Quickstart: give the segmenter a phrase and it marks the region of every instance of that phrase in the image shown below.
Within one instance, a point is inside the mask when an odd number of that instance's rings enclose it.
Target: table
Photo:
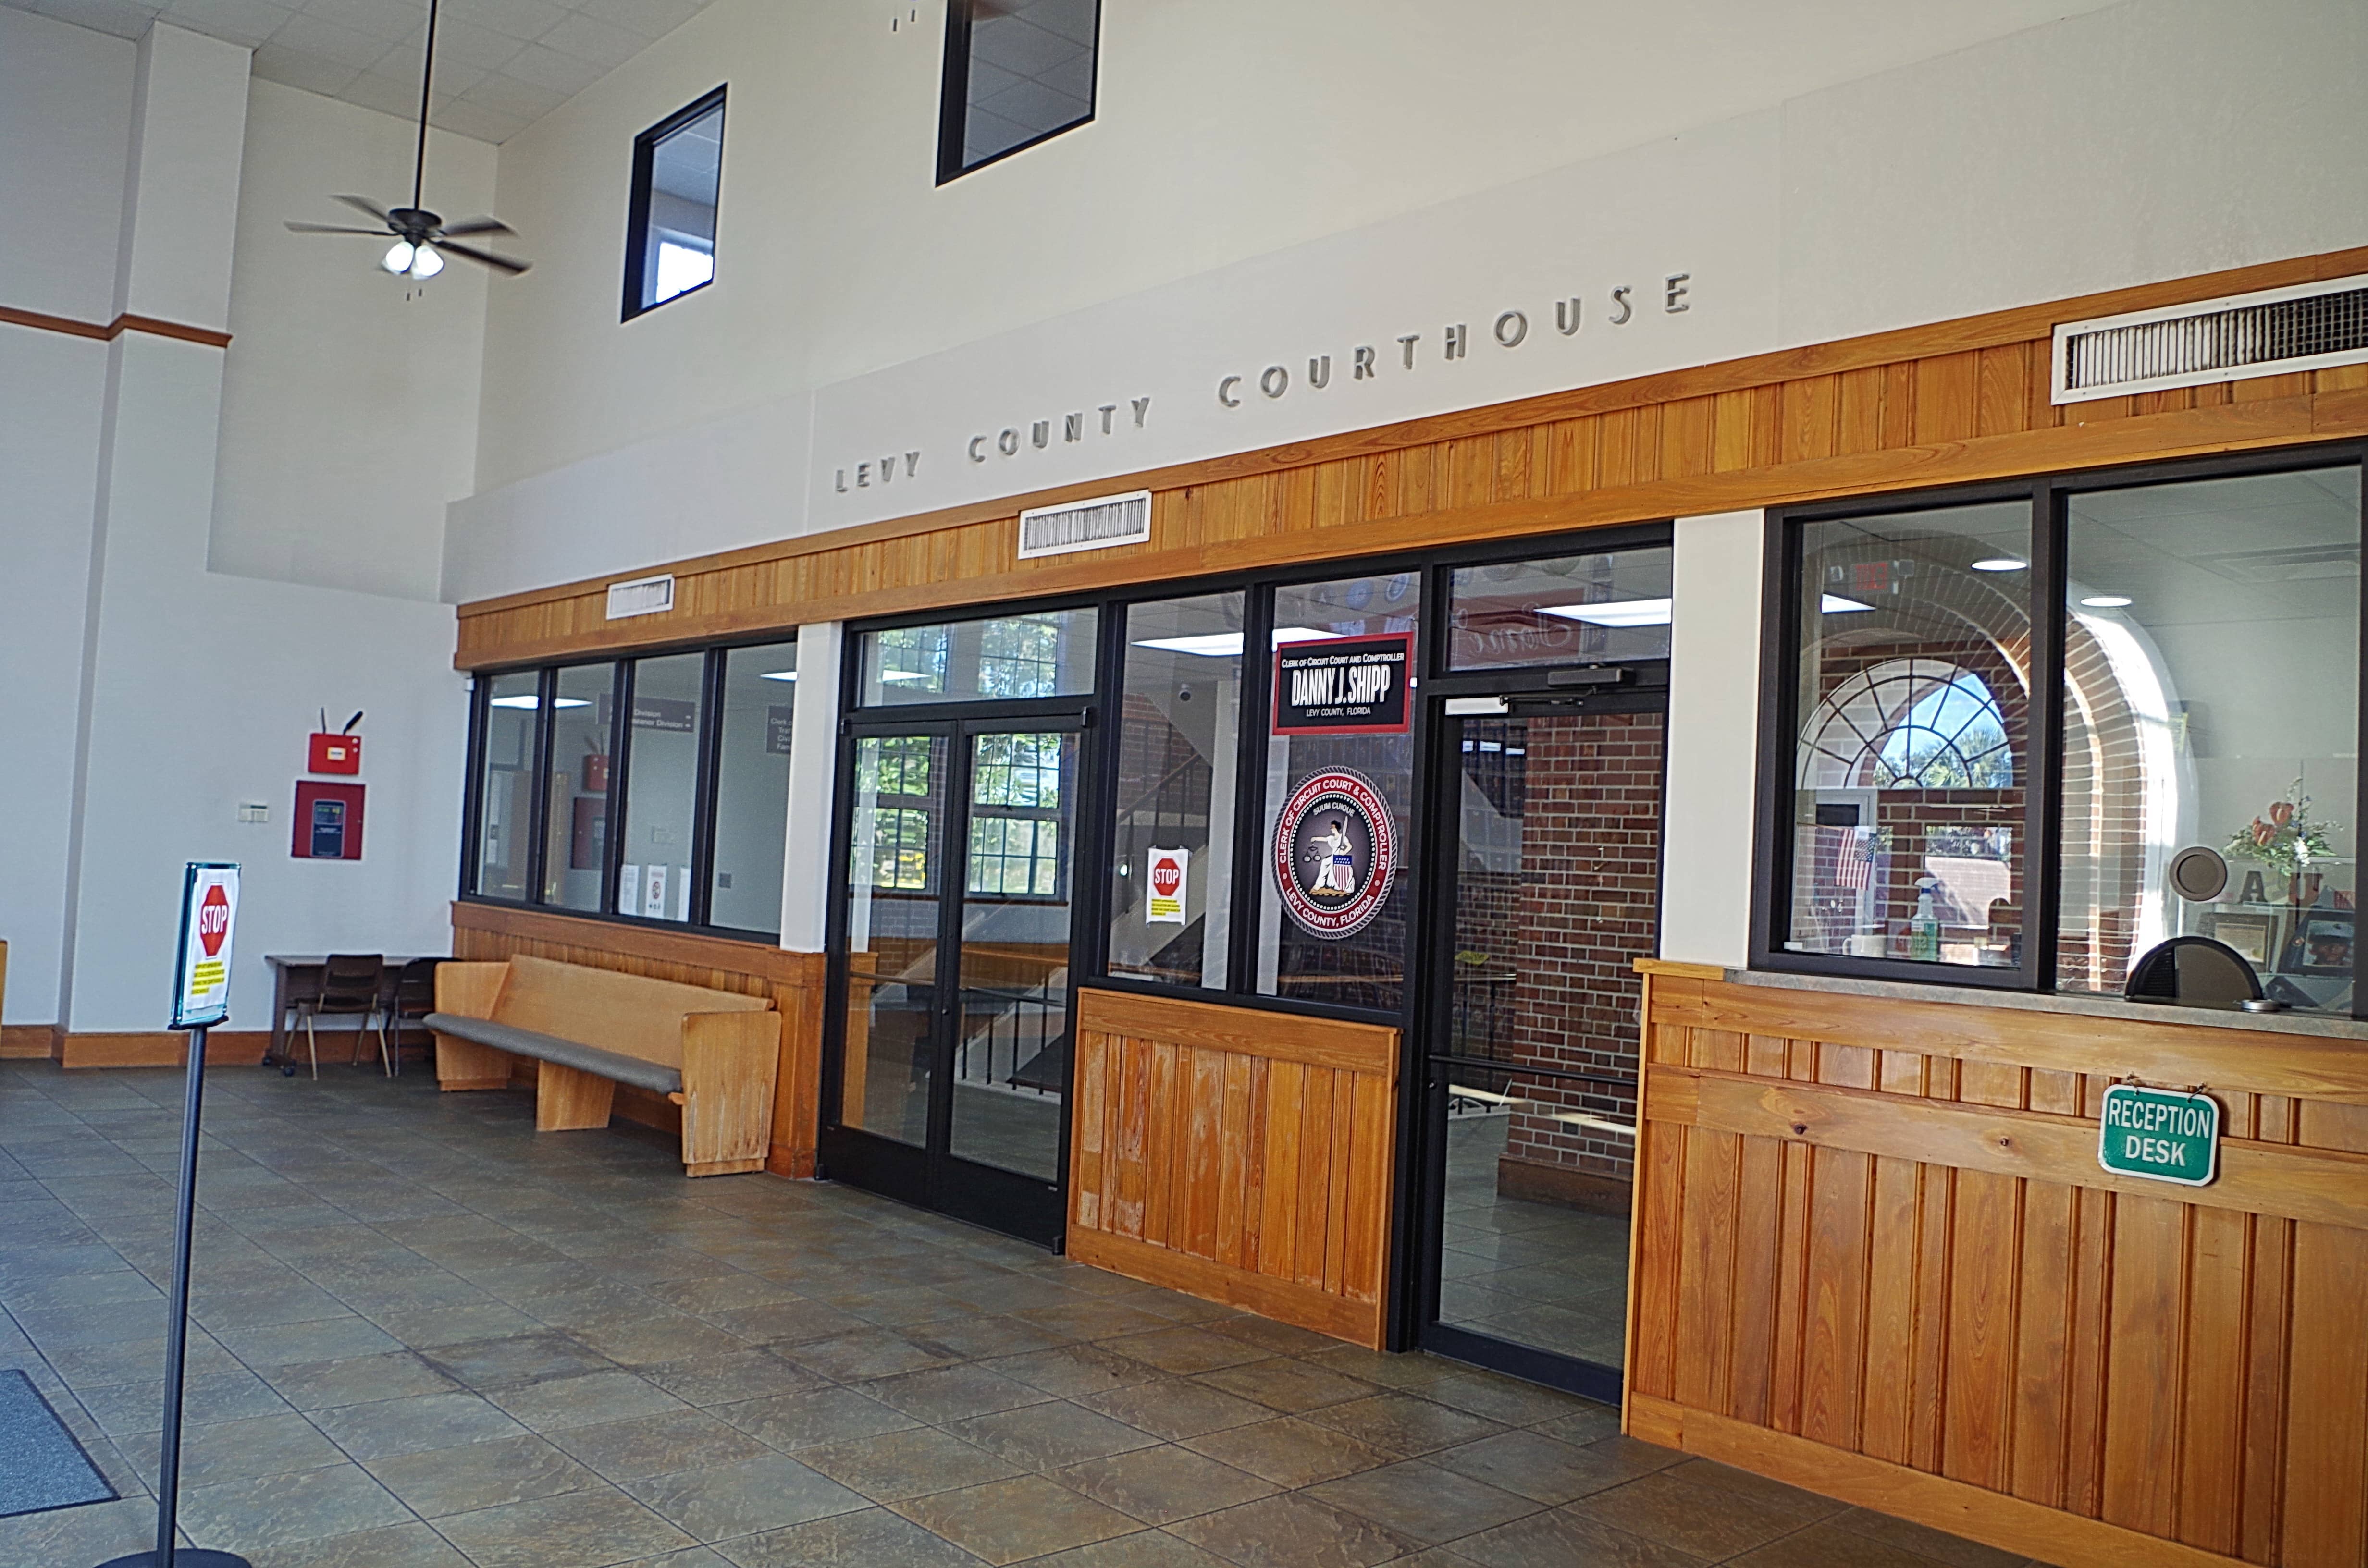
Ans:
[[[284,1061],[283,1050],[289,1036],[288,1018],[296,1004],[319,997],[326,955],[269,954],[264,960],[273,971],[275,994],[268,1047],[264,1060],[268,1065]],[[380,989],[381,998],[390,997],[396,976],[412,955],[384,955]],[[357,1021],[358,1033],[363,1026]]]

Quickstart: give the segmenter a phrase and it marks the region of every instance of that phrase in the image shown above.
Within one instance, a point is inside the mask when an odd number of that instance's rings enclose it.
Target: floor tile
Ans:
[[[308,1412],[425,1394],[452,1392],[457,1385],[419,1357],[407,1351],[283,1368],[257,1369],[260,1375],[296,1409]]]
[[[1171,1441],[1271,1419],[1273,1410],[1197,1380],[1164,1378],[1158,1381],[1081,1397],[1076,1403]]]
[[[798,1460],[877,1502],[894,1502],[935,1492],[958,1489],[1022,1473],[1019,1468],[996,1455],[936,1428],[922,1426],[850,1441],[797,1449]]]
[[[1076,1404],[1055,1401],[951,1423],[946,1429],[1022,1467],[1042,1471],[1154,1444],[1157,1439],[1142,1430]]]
[[[1184,1439],[1181,1446],[1286,1487],[1302,1487],[1393,1463],[1396,1456],[1330,1429],[1286,1417]]]
[[[670,1473],[622,1483],[629,1494],[700,1540],[717,1540],[781,1528],[870,1506],[869,1499],[791,1458],[768,1450],[760,1457],[719,1463],[702,1463]]]
[[[677,1398],[693,1405],[706,1405],[813,1390],[826,1386],[825,1379],[762,1348],[745,1348],[737,1351],[637,1367],[635,1374]]]
[[[685,1403],[647,1379],[619,1369],[519,1384],[498,1384],[485,1390],[485,1397],[528,1428],[549,1433],[682,1409]]]
[[[1577,1516],[1714,1561],[1733,1556],[1804,1528],[1813,1520],[1796,1512],[1743,1496],[1736,1493],[1681,1480],[1666,1471],[1658,1471],[1615,1488],[1594,1494],[1567,1506]]]
[[[256,1568],[471,1568],[466,1559],[426,1524],[414,1522],[308,1541],[263,1548],[243,1547],[240,1551]]]
[[[825,1339],[778,1346],[777,1354],[838,1383],[862,1381],[946,1365],[957,1358],[951,1353],[928,1348],[888,1329],[870,1327]]]
[[[702,1410],[682,1409],[614,1423],[559,1430],[547,1436],[556,1447],[618,1484],[699,1466],[726,1464],[773,1454],[766,1443]]]
[[[1521,1426],[1577,1413],[1594,1403],[1577,1396],[1501,1375],[1481,1371],[1463,1371],[1427,1381],[1417,1392],[1423,1398],[1508,1425]]]
[[[1076,1464],[1052,1472],[1053,1480],[1145,1523],[1158,1525],[1269,1496],[1279,1490],[1273,1483],[1181,1448],[1164,1446],[1128,1451]]]
[[[1135,1531],[1137,1521],[1042,1477],[1032,1475],[910,1500],[895,1505],[895,1511],[991,1564],[1007,1564]]]
[[[1243,1568],[1362,1568],[1417,1551],[1423,1543],[1353,1515],[1328,1506],[1300,1493],[1291,1493],[1185,1520],[1167,1528],[1174,1534]]]
[[[314,1413],[313,1418],[347,1453],[364,1462],[397,1454],[450,1448],[490,1438],[518,1436],[523,1430],[518,1422],[477,1394],[457,1392],[352,1404]]]
[[[1160,1380],[1163,1374],[1146,1364],[1092,1345],[1076,1345],[996,1358],[988,1364],[994,1370],[1054,1395],[1073,1399]]]
[[[1271,1358],[1205,1372],[1199,1375],[1198,1381],[1281,1412],[1295,1413],[1372,1396],[1379,1391],[1371,1383],[1290,1358]]]
[[[1416,1456],[1478,1439],[1504,1429],[1497,1423],[1404,1393],[1387,1393],[1306,1413],[1304,1419],[1344,1433],[1367,1444],[1406,1456]]]
[[[32,1568],[78,1568],[136,1551],[153,1550],[156,1532],[155,1505],[145,1496],[71,1508],[0,1518],[0,1562]]]
[[[1833,1516],[1826,1524],[1908,1551],[1953,1568],[2015,1568],[2020,1560],[2016,1555],[1904,1519],[1852,1507]]]
[[[860,1391],[923,1422],[940,1423],[1044,1402],[1051,1397],[1043,1392],[980,1367],[957,1364],[861,1383]]]
[[[812,1392],[709,1407],[717,1415],[776,1449],[790,1452],[803,1447],[862,1437],[920,1425],[910,1417],[855,1390],[828,1387]]]
[[[1172,1327],[1099,1341],[1102,1347],[1174,1374],[1202,1373],[1266,1358],[1260,1347],[1201,1327]]]
[[[613,1363],[574,1338],[561,1332],[546,1330],[438,1347],[427,1355],[428,1361],[455,1382],[480,1390],[609,1369]]]
[[[1421,1461],[1410,1461],[1365,1471],[1311,1487],[1303,1494],[1356,1514],[1417,1540],[1435,1544],[1482,1531],[1541,1510],[1543,1504]]]
[[[1226,1568],[1224,1561],[1161,1529],[1147,1529],[1033,1560],[1027,1568]]]
[[[974,1568],[982,1560],[894,1513],[875,1506],[731,1540],[717,1549],[737,1568]]]
[[[1580,1446],[1564,1442],[1535,1431],[1515,1430],[1430,1454],[1432,1464],[1546,1505],[1557,1505],[1631,1481],[1659,1467],[1651,1454],[1635,1452],[1645,1445],[1599,1444]]]
[[[480,1568],[602,1568],[699,1544],[679,1529],[622,1493],[599,1488],[452,1516],[438,1521],[436,1528]]]
[[[523,1434],[450,1448],[395,1455],[366,1462],[366,1467],[413,1512],[427,1518],[506,1505],[600,1485],[600,1478],[538,1435]]]
[[[597,1325],[571,1331],[575,1338],[595,1353],[624,1367],[670,1362],[690,1358],[728,1353],[746,1347],[746,1342],[707,1322],[684,1314]]]
[[[183,1489],[179,1503],[179,1525],[195,1545],[228,1551],[321,1539],[413,1521],[411,1513],[359,1465],[346,1463],[289,1475],[263,1476]]]
[[[1455,1541],[1451,1549],[1457,1558],[1486,1568],[1702,1568],[1703,1560],[1669,1546],[1651,1541],[1562,1510],[1542,1512],[1485,1532]]]
[[[1827,1524],[1815,1524],[1745,1552],[1730,1560],[1738,1568],[1942,1568],[1940,1560]],[[2020,1562],[2020,1558],[2004,1557],[2005,1562]]]

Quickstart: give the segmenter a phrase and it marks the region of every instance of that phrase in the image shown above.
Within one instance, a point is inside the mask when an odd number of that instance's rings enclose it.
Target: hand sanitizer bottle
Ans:
[[[1908,957],[1911,960],[1936,961],[1940,959],[1940,923],[1933,903],[1933,883],[1928,879],[1918,883],[1918,901],[1915,913],[1908,924]]]

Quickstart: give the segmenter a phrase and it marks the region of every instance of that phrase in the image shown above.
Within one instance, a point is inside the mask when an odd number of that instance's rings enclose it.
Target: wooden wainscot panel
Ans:
[[[1089,988],[1079,994],[1067,1249],[1077,1260],[1376,1348],[1382,1345],[1399,1040],[1395,1028]]]
[[[2368,1563],[2368,1045],[2324,1037],[1745,984],[1659,964],[1648,975],[1625,1422],[1631,1433],[2055,1563],[2360,1568]],[[2226,1111],[2217,1179],[2193,1189],[2110,1174],[2097,1165],[2100,1098],[2115,1075],[2208,1087]]]
[[[820,1087],[820,1048],[825,976],[824,954],[789,951],[761,944],[461,901],[451,905],[456,959],[495,961],[519,954],[772,999],[780,1021],[780,1063],[773,1088],[768,1152],[762,1152],[766,1169],[784,1176],[807,1179],[814,1174]],[[614,1095],[614,1115],[671,1132],[682,1132],[680,1108],[664,1097],[624,1085]],[[730,1129],[693,1130],[703,1141],[712,1131],[745,1158],[749,1127],[760,1124],[755,1108],[738,1105]],[[514,1066],[513,1082],[532,1084],[537,1064],[522,1061]]]

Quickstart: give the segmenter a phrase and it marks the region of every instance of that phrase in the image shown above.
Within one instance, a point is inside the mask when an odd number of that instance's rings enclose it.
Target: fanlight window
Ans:
[[[1884,663],[1851,676],[1819,704],[1801,741],[1801,785],[1812,788],[1871,787],[1880,790],[2010,789],[2015,785],[2015,761],[2002,710],[1988,685],[1979,676],[1946,661],[1912,658]]]

